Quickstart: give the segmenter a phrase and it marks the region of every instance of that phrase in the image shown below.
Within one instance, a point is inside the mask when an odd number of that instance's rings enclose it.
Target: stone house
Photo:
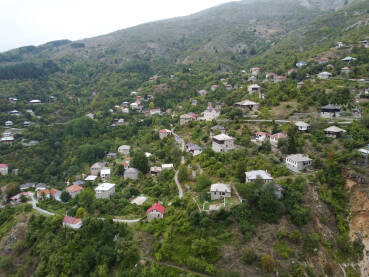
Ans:
[[[114,196],[115,190],[115,184],[109,183],[100,183],[95,189],[95,195],[96,199],[105,199],[110,198],[113,194]]]
[[[103,181],[106,181],[110,179],[111,177],[111,172],[110,168],[103,168],[100,173],[100,175]]]
[[[215,200],[222,199],[227,197],[231,197],[231,186],[228,184],[217,183],[211,185],[210,193],[211,195],[211,200]]]
[[[273,177],[266,171],[262,170],[252,170],[254,171],[245,172],[246,178],[246,183],[252,182],[257,180],[258,179],[262,179],[264,183],[268,183],[273,181]]]
[[[131,147],[128,145],[123,145],[118,148],[118,153],[122,155],[129,155]]]
[[[0,174],[3,175],[3,176],[8,174],[8,164],[0,164]]]
[[[227,152],[235,149],[234,140],[234,138],[229,136],[225,134],[220,134],[218,135],[213,137],[212,140],[212,147],[213,151],[218,152]]]
[[[107,165],[106,164],[105,162],[97,162],[93,164],[90,168],[90,174],[94,176],[98,176],[103,168]]]
[[[72,185],[68,187],[67,186],[66,190],[69,194],[72,197],[70,198],[75,198],[83,189],[84,188],[78,185]]]
[[[345,130],[335,126],[330,126],[332,127],[327,128],[324,130],[326,137],[336,138],[337,137],[347,132]]]
[[[287,156],[285,161],[286,163],[286,167],[291,170],[295,172],[298,172],[308,168],[311,167],[312,163],[312,159],[309,158],[308,155],[300,154],[293,154],[295,155],[291,155]]]
[[[133,168],[129,168],[124,171],[124,179],[126,179],[137,180],[138,178],[139,171],[137,169]]]

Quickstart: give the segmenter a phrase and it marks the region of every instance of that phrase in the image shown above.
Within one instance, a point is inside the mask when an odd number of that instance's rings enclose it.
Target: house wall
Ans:
[[[113,194],[114,196],[115,191],[115,187],[113,187],[109,190],[103,191],[96,190],[95,195],[96,199],[106,199],[112,196]]]
[[[80,221],[76,224],[63,223],[63,226],[66,227],[72,228],[74,229],[78,229],[82,227],[82,221]]]
[[[7,175],[8,173],[8,168],[0,168],[0,174],[3,175]]]
[[[153,211],[152,211],[147,215],[147,219],[149,223],[150,222],[155,219],[161,219],[163,218],[163,214],[162,214],[159,212],[155,210]]]
[[[68,191],[69,195],[70,193],[71,198],[75,198],[81,191],[71,192]]]
[[[265,184],[268,183],[272,182],[274,180],[272,179],[263,179],[263,181]],[[246,183],[252,182],[256,180],[254,179],[252,179],[246,178]]]
[[[213,151],[218,152],[227,152],[233,150],[235,148],[233,140],[228,140],[224,141],[224,144],[219,144],[213,140],[212,145],[212,147]]]
[[[222,199],[227,197],[231,197],[231,192],[227,192],[213,191],[211,193],[211,200],[215,200]]]
[[[340,117],[340,112],[321,112],[321,117],[326,118],[331,118]]]
[[[91,175],[96,176],[98,176],[99,175],[101,171],[101,167],[91,167],[90,170]]]
[[[298,172],[310,167],[311,165],[311,161],[309,162],[305,161],[307,162],[299,161],[297,162],[290,159],[286,159],[286,167],[291,170],[295,172]]]

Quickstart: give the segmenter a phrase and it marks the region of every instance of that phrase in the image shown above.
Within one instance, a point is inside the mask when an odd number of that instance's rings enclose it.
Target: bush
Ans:
[[[246,264],[250,265],[256,261],[258,257],[254,250],[255,249],[249,248],[247,248],[244,252],[242,258],[243,262]]]
[[[275,262],[273,258],[269,255],[268,254],[264,254],[261,256],[260,265],[262,270],[268,273],[272,273],[275,269]]]

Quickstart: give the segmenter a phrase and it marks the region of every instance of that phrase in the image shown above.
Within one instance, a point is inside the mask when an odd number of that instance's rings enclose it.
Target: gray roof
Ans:
[[[211,187],[210,191],[213,192],[231,192],[231,186],[227,184],[217,183],[216,184],[212,184]]]
[[[271,175],[267,172],[263,170],[252,170],[254,171],[245,172],[247,179],[254,180],[258,179],[259,178],[266,180],[270,180],[273,179]]]
[[[335,126],[331,126],[331,127],[325,129],[324,131],[328,132],[332,132],[337,133],[346,132],[345,130]]]
[[[338,110],[342,109],[338,106],[331,104],[327,104],[329,105],[322,106],[321,109],[327,109],[330,110],[328,109],[334,110]]]
[[[74,181],[73,184],[74,185],[84,185],[85,183],[85,181],[79,180],[78,181]]]
[[[313,160],[309,158],[308,155],[300,154],[293,154],[295,155],[290,155],[285,158],[288,159],[298,162],[310,161]]]

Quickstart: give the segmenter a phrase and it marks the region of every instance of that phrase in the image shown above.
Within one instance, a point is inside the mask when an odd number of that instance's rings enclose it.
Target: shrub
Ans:
[[[268,273],[272,273],[275,269],[275,262],[273,258],[269,255],[268,254],[264,254],[261,256],[260,265],[262,270]]]
[[[256,253],[255,253],[254,249],[251,248],[247,248],[244,252],[242,258],[242,259],[244,263],[249,265],[256,261],[257,259],[258,258]]]

